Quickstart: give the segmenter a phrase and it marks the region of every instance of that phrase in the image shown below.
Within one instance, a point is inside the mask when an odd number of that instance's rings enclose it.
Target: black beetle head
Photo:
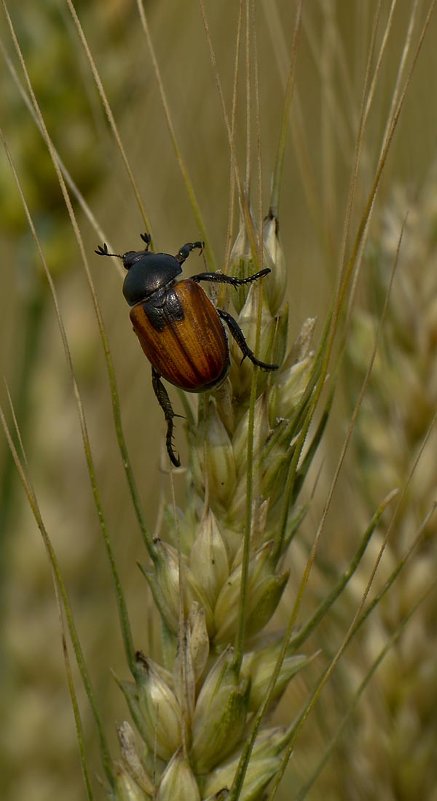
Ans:
[[[124,268],[128,271],[135,263],[143,258],[145,254],[145,250],[141,251],[129,251],[125,253],[121,256]]]
[[[145,300],[158,290],[163,288],[172,283],[178,274],[182,273],[182,268],[177,259],[169,254],[140,251],[138,252],[130,251],[122,255],[123,265],[128,271],[123,284],[123,294],[128,304],[132,306]]]

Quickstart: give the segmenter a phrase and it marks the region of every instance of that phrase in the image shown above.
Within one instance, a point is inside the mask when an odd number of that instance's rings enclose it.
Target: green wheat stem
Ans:
[[[67,5],[78,33],[83,48],[89,63],[92,74],[98,91],[110,126],[117,143],[139,210],[141,216],[147,231],[151,234],[151,225],[131,167],[110,105],[102,82],[93,57],[72,0],[66,0]]]
[[[244,650],[244,644],[246,624],[246,618],[248,599],[248,581],[251,550],[252,512],[253,496],[253,472],[254,466],[253,459],[254,425],[257,374],[254,369],[252,379],[249,412],[247,447],[247,469],[245,525],[243,536],[243,551],[239,606],[238,626],[235,644],[235,659],[237,670],[240,671]]]
[[[205,248],[207,257],[212,266],[213,271],[217,270],[217,266],[213,251],[210,245],[205,222],[194,188],[188,169],[179,146],[175,129],[166,95],[158,62],[142,0],[137,0],[137,6],[143,29],[152,61],[154,71],[169,131],[176,157],[193,213],[201,234],[202,239],[205,241]]]
[[[62,645],[68,690],[72,706],[75,723],[76,735],[79,751],[82,773],[88,800],[93,801],[94,797],[88,765],[87,756],[87,750],[84,735],[84,731],[80,714],[80,710],[71,667],[71,663],[68,652],[68,646],[64,631],[64,621],[62,611],[62,602],[59,596],[56,582],[54,582],[56,596],[59,611],[60,623],[62,634]]]
[[[37,249],[39,254],[52,296],[64,350],[65,357],[72,382],[73,393],[75,397],[81,430],[83,444],[94,501],[99,519],[100,527],[112,573],[126,654],[131,670],[135,671],[134,649],[128,615],[120,580],[109,536],[108,530],[98,489],[94,462],[91,449],[85,415],[76,379],[70,350],[65,329],[63,324],[55,286],[40,244],[35,227],[12,160],[1,130],[0,136],[13,173],[26,217]]]
[[[302,23],[302,15],[304,0],[298,0],[295,15],[295,21],[291,44],[291,54],[288,74],[282,111],[282,117],[280,127],[280,132],[274,169],[271,192],[270,211],[273,216],[278,217],[280,188],[282,179],[286,146],[288,137],[289,120],[294,92],[297,55]]]
[[[43,520],[41,512],[32,486],[14,444],[2,407],[0,405],[0,420],[20,478],[36,523],[41,534],[48,556],[67,621],[68,630],[70,635],[83,685],[90,705],[97,730],[102,759],[102,763],[106,777],[112,787],[113,779],[112,762],[94,692],[87,668],[85,659],[76,627],[69,597],[60,571],[55,552]]]
[[[409,549],[393,571],[380,592],[376,594],[363,613],[359,614],[365,602],[370,584],[365,592],[352,622],[341,644],[326,670],[324,671],[309,700],[293,725],[288,747],[283,757],[281,768],[273,783],[269,801],[274,798],[291,755],[298,733],[304,725],[340,659],[351,641],[374,609],[378,607],[382,599],[391,587],[417,546],[429,520],[434,513],[437,505],[436,503],[427,514],[413,544]]]
[[[309,779],[300,788],[295,798],[295,801],[303,801],[307,796],[309,791],[321,773],[334,751],[336,746],[343,735],[354,714],[363,695],[371,680],[386,656],[396,644],[398,642],[408,623],[421,605],[432,592],[436,588],[434,583],[424,591],[401,621],[392,635],[368,669],[364,678],[355,692],[346,712],[339,724],[336,731],[331,737],[328,745],[324,753]],[[272,801],[271,797],[268,801]]]
[[[23,332],[24,342],[18,360],[18,375],[14,394],[16,398],[15,404],[17,415],[21,422],[22,431],[27,432],[31,425],[32,419],[32,410],[30,402],[30,393],[35,372],[37,367],[36,362],[39,354],[41,338],[47,305],[45,289],[36,278],[35,284],[30,297],[26,299],[25,308],[21,317],[20,325]],[[3,461],[0,480],[0,576],[2,577],[6,568],[5,555],[5,548],[14,514],[15,498],[15,467],[10,451],[6,450]],[[0,587],[4,588],[4,581],[0,579]]]
[[[399,490],[393,490],[384,500],[377,509],[362,537],[359,545],[347,569],[339,579],[331,591],[317,609],[313,615],[297,634],[293,636],[290,642],[290,646],[295,650],[299,649],[323,619],[336,600],[340,596],[359,566],[372,536],[375,530],[379,524],[383,514],[388,506],[399,493]]]
[[[152,560],[156,555],[152,537],[145,524],[134,477],[123,435],[120,410],[116,382],[109,345],[94,287],[82,238],[70,197],[56,157],[56,152],[46,126],[42,113],[35,95],[22,52],[9,14],[4,0],[2,2],[16,51],[20,61],[34,108],[39,120],[45,141],[57,175],[59,183],[73,228],[79,247],[86,276],[90,290],[102,343],[109,379],[115,426],[118,441],[121,449],[123,464],[127,477],[133,503],[142,536],[146,547]]]

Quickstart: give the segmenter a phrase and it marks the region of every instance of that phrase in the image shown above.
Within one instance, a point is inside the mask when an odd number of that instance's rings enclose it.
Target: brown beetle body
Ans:
[[[152,367],[152,386],[167,423],[166,445],[170,460],[176,466],[180,465],[179,458],[174,451],[172,442],[174,413],[170,399],[161,378],[188,392],[201,392],[219,386],[227,375],[230,365],[229,351],[224,322],[237,343],[243,355],[251,360],[254,365],[268,371],[277,370],[277,365],[263,362],[251,351],[237,322],[229,312],[215,307],[198,283],[200,281],[224,283],[236,287],[249,284],[268,274],[271,269],[265,268],[247,278],[238,278],[220,273],[203,272],[184,280],[176,281],[189,254],[195,249],[203,250],[203,242],[185,243],[175,256],[150,251],[151,239],[149,233],[140,235],[146,246],[143,251],[128,251],[122,255],[109,253],[106,244],[97,248],[96,253],[102,256],[119,256],[127,272],[123,286],[123,295],[131,308],[130,318],[142,348]]]
[[[133,326],[145,355],[164,379],[177,387],[190,392],[202,392],[221,383],[227,375],[230,363],[228,343],[224,328],[216,309],[202,288],[194,281],[187,279],[174,284],[163,297],[158,326],[154,325],[156,312],[156,305],[150,315],[150,302],[146,300],[131,307],[130,316]],[[182,319],[175,319],[175,297],[179,303]]]

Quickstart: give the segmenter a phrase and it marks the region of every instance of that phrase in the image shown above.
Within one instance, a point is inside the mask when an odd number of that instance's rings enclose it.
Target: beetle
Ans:
[[[259,368],[269,371],[276,370],[279,365],[266,363],[258,359],[249,347],[237,322],[228,312],[216,307],[199,285],[200,281],[224,283],[236,287],[256,281],[271,272],[267,267],[250,276],[241,279],[220,273],[204,272],[183,280],[175,281],[189,255],[195,248],[202,252],[205,244],[200,241],[185,243],[175,256],[152,251],[150,234],[140,234],[146,249],[139,251],[129,251],[121,255],[109,253],[106,242],[94,252],[101,256],[114,256],[120,258],[127,272],[123,285],[123,294],[130,307],[130,319],[141,346],[152,367],[152,383],[155,395],[164,414],[167,425],[166,444],[168,455],[174,466],[180,466],[180,461],[173,449],[173,420],[175,416],[170,399],[161,378],[188,392],[203,392],[219,386],[227,376],[230,366],[229,347],[223,323],[227,325],[231,334],[242,352],[243,358],[247,357]]]

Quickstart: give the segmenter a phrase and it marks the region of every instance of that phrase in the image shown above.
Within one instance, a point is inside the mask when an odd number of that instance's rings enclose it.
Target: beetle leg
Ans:
[[[169,396],[161,380],[161,376],[153,366],[152,369],[152,384],[154,392],[160,406],[164,413],[167,424],[166,445],[168,454],[171,461],[175,467],[180,467],[180,460],[173,450],[173,432],[174,428],[173,419],[176,416],[173,410]]]
[[[278,365],[266,363],[258,359],[249,347],[241,329],[235,319],[227,312],[218,308],[217,309],[217,313],[219,314],[220,318],[224,320],[228,326],[231,334],[237,343],[243,354],[242,362],[246,356],[252,361],[252,363],[262,369],[270,371],[278,369]]]
[[[270,268],[265,268],[251,276],[241,279],[221,273],[212,273],[208,272],[195,275],[190,277],[190,280],[193,280],[197,282],[202,281],[216,282],[221,283],[230,284],[235,287],[250,283],[270,273],[271,272]]]
[[[198,241],[192,243],[187,243],[181,247],[175,257],[180,264],[183,264],[188,257],[191,251],[195,249],[199,249],[201,254],[204,247],[204,242]]]

